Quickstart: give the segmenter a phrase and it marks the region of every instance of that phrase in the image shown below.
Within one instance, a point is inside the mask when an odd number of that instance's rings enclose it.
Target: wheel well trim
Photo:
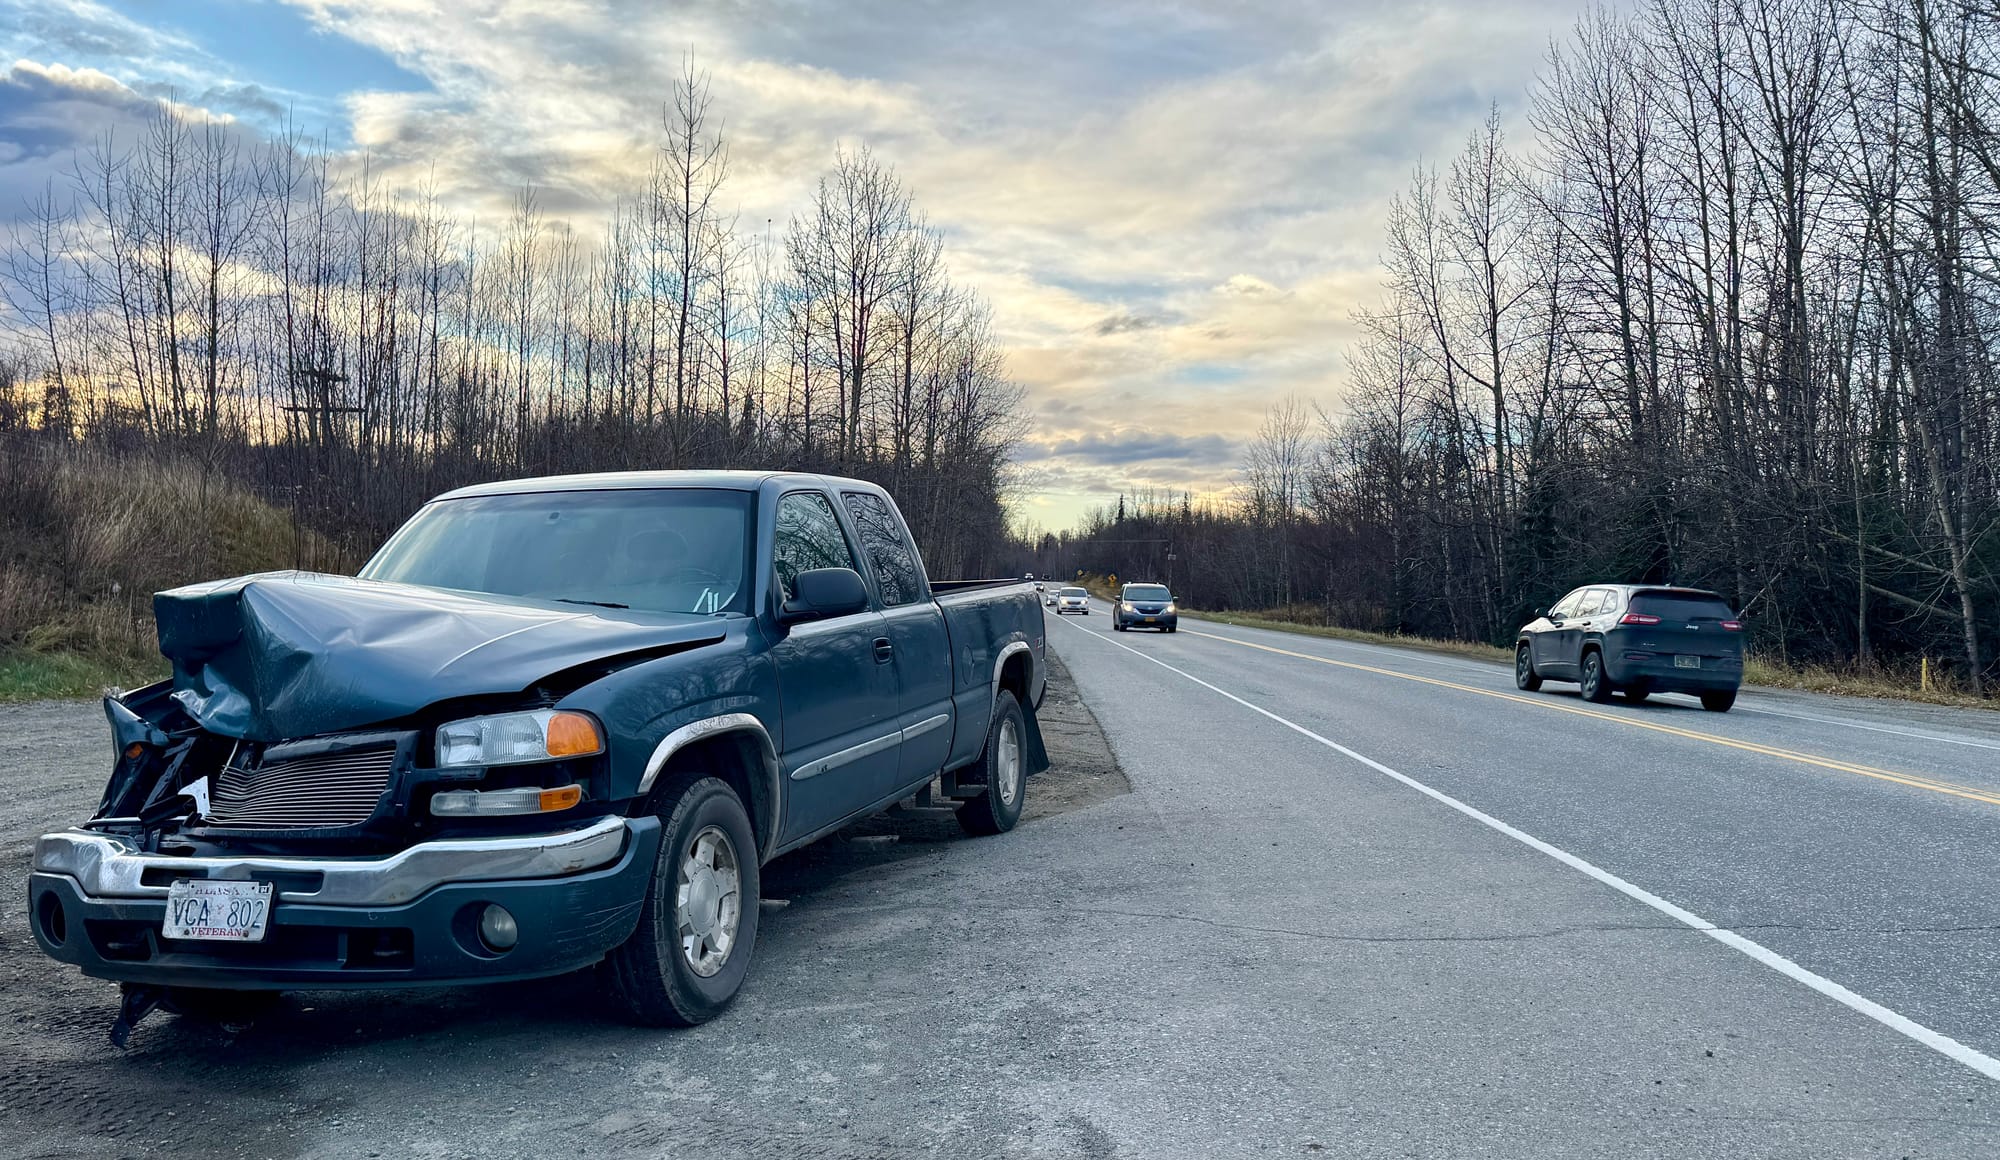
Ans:
[[[1027,684],[1024,692],[1032,698],[1035,683],[1036,667],[1031,645],[1027,641],[1015,640],[1002,647],[996,656],[993,672],[992,683],[993,698],[997,703],[997,697],[1002,688],[1001,680],[1006,667],[1013,656],[1023,653],[1029,654],[1026,662],[1027,674]]]
[[[668,733],[654,748],[637,787],[637,794],[642,797],[651,791],[660,774],[676,753],[694,744],[734,734],[747,734],[756,742],[763,763],[771,815],[761,842],[764,860],[774,850],[782,828],[783,810],[782,774],[776,748],[764,723],[752,714],[739,712],[718,715],[683,724]],[[744,803],[754,814],[755,802]]]

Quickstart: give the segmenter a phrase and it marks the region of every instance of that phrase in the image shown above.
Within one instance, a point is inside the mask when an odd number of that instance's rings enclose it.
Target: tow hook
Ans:
[[[121,985],[121,1001],[119,1013],[109,1031],[109,1039],[113,1046],[121,1050],[126,1049],[131,1033],[145,1017],[166,999],[166,990],[161,987],[127,983]]]

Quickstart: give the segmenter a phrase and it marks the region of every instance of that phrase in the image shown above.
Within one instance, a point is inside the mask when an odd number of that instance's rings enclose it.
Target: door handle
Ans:
[[[893,658],[893,644],[889,638],[883,637],[874,639],[873,646],[875,658],[878,663],[889,663]]]

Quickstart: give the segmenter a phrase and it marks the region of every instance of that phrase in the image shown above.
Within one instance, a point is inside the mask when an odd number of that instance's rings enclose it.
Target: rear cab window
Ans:
[[[884,604],[893,607],[917,602],[929,597],[929,588],[914,547],[894,512],[880,496],[863,492],[842,492],[842,498],[861,538],[863,548],[873,564]]]

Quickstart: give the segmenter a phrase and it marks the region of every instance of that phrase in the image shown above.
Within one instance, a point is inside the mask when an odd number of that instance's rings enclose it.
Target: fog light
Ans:
[[[516,945],[519,935],[516,919],[506,909],[496,904],[489,904],[482,913],[479,924],[480,937],[490,950],[505,951]]]
[[[43,936],[51,947],[61,947],[66,941],[66,915],[60,898],[51,890],[43,894],[38,903],[38,917]]]

